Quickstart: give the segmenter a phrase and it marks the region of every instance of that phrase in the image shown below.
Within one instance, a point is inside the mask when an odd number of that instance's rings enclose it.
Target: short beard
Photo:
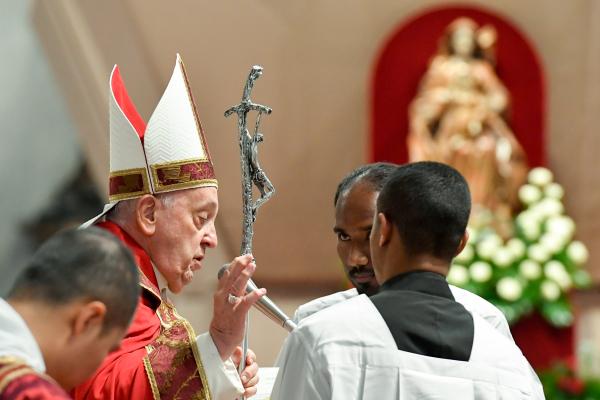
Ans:
[[[370,297],[378,293],[379,291],[379,287],[375,287],[370,283],[372,282],[364,283],[360,283],[352,282],[359,294],[364,294]]]

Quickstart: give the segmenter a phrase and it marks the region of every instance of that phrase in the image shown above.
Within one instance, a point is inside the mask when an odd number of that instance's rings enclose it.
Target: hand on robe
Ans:
[[[259,372],[259,367],[256,361],[256,354],[249,348],[246,355],[246,368],[241,372],[240,377],[245,390],[244,395],[247,398],[253,396],[257,393],[257,385],[259,381],[258,370]],[[242,348],[238,346],[235,350],[232,356],[232,360],[238,369],[241,361],[242,353]]]
[[[210,325],[209,331],[215,345],[223,361],[231,357],[238,344],[242,342],[245,326],[245,319],[249,310],[266,292],[265,288],[258,289],[248,294],[245,294],[246,285],[256,268],[252,254],[236,257],[231,263],[229,268],[225,270],[219,281],[216,292],[213,297],[213,318]],[[236,296],[237,300],[233,304],[229,301],[230,295]]]

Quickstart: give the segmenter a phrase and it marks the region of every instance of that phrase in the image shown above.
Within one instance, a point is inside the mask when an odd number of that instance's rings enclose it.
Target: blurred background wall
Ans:
[[[25,232],[25,225],[30,222],[48,205],[49,199],[77,172],[82,158],[76,132],[67,106],[31,21],[31,1],[0,0],[0,53],[2,57],[0,80],[0,118],[2,125],[0,132],[0,220],[0,262],[2,273],[0,281],[0,293],[4,293],[12,281],[20,265],[31,251],[33,246]]]
[[[270,295],[289,312],[306,300],[346,287],[334,247],[332,197],[339,179],[351,169],[369,160],[369,94],[374,64],[384,42],[403,21],[436,5],[455,4],[437,0],[353,0],[342,3],[317,1],[283,2],[268,0],[249,2],[182,0],[174,3],[155,0],[39,0],[32,2],[2,0],[0,52],[4,56],[0,113],[3,120],[0,181],[4,190],[1,198],[0,257],[5,274],[0,289],[7,287],[20,261],[34,248],[21,233],[24,226],[43,226],[57,205],[71,202],[82,220],[105,198],[108,167],[108,77],[113,64],[118,63],[130,94],[143,118],[149,118],[170,76],[177,51],[183,57],[220,182],[219,249],[211,254],[203,271],[178,300],[180,310],[200,331],[209,324],[211,291],[217,269],[238,252],[241,220],[239,163],[235,120],[223,118],[223,110],[238,102],[250,66],[259,63],[266,69],[253,91],[253,100],[273,107],[273,114],[263,119],[265,142],[261,150],[261,164],[278,190],[274,198],[260,211],[255,232],[255,255],[259,264],[256,281],[270,290]],[[567,191],[567,209],[578,225],[578,235],[591,249],[590,273],[600,280],[600,253],[593,250],[600,244],[600,175],[595,172],[595,160],[600,138],[596,133],[600,120],[600,28],[593,22],[600,20],[600,2],[589,0],[566,2],[558,0],[474,0],[462,2],[502,15],[520,29],[531,41],[540,56],[547,79],[547,154],[550,166]],[[251,343],[265,364],[272,364],[285,333],[256,312],[252,318]],[[96,199],[86,185],[92,185],[99,195]]]

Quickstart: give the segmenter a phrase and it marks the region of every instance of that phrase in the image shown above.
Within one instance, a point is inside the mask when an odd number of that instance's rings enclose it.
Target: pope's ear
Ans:
[[[72,332],[73,336],[81,336],[90,334],[95,337],[101,332],[104,325],[107,310],[105,304],[100,301],[89,301],[81,304],[77,306],[73,315]]]
[[[142,233],[148,236],[153,235],[156,229],[156,215],[158,203],[158,199],[151,195],[145,195],[140,198],[137,201],[135,209],[136,215],[136,221],[139,228]]]
[[[379,227],[378,231],[379,231],[378,245],[381,247],[385,246],[391,240],[392,232],[392,226],[391,221],[384,215],[386,214],[379,212],[376,217]]]
[[[469,234],[467,230],[466,229],[462,237],[456,252],[455,251],[455,256],[456,256],[462,252],[467,243],[469,238]]]

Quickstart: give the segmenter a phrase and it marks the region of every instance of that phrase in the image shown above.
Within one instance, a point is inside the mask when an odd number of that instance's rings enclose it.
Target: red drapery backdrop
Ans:
[[[545,89],[544,76],[538,57],[526,37],[508,20],[483,9],[468,7],[443,7],[429,10],[404,22],[391,34],[383,45],[374,64],[371,95],[371,161],[387,161],[401,163],[408,161],[408,156],[406,139],[408,134],[408,106],[417,93],[418,85],[428,66],[429,61],[437,51],[439,41],[447,25],[459,17],[469,17],[481,24],[492,24],[498,32],[498,40],[496,50],[497,74],[510,92],[511,98],[510,126],[527,154],[529,166],[545,165]],[[573,328],[557,329],[550,326],[537,313],[523,319],[512,328],[515,340],[534,368],[547,368],[556,360],[572,360],[574,352]]]

